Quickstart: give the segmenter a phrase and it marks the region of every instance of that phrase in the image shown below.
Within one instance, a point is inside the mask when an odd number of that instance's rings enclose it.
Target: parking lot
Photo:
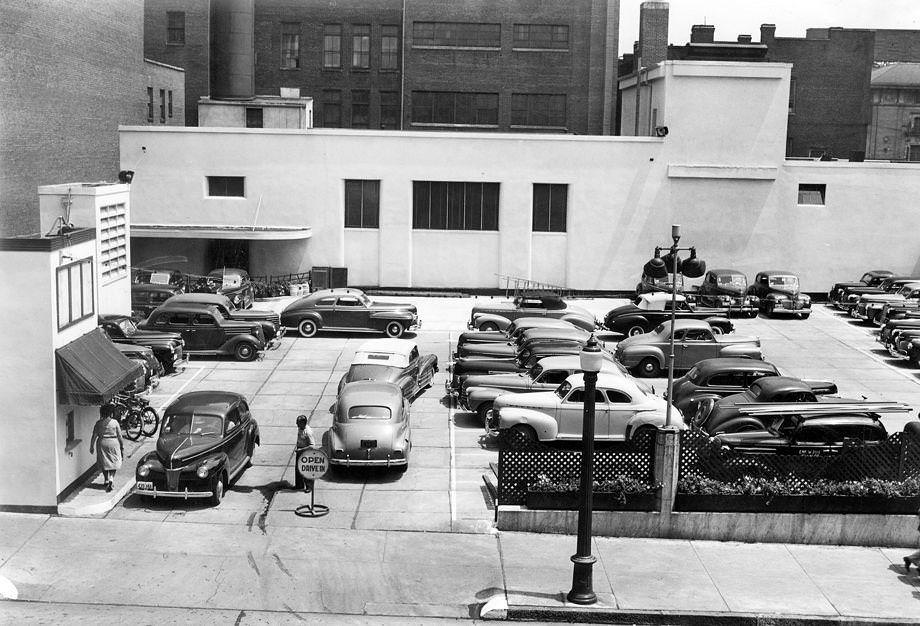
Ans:
[[[329,408],[334,402],[339,379],[347,369],[357,348],[374,334],[322,334],[313,338],[285,337],[279,349],[267,352],[261,361],[249,362],[194,358],[183,373],[165,378],[151,396],[151,405],[160,408],[178,394],[195,390],[222,389],[245,393],[260,427],[262,445],[256,449],[251,466],[233,484],[219,507],[177,500],[151,501],[128,495],[107,517],[115,519],[201,522],[247,526],[249,530],[298,526],[343,529],[417,530],[470,533],[490,533],[494,511],[482,478],[498,457],[497,449],[473,415],[450,407],[443,394],[449,356],[475,302],[486,298],[403,297],[392,299],[416,303],[423,327],[405,337],[417,341],[421,352],[437,354],[440,368],[434,382],[412,402],[412,452],[406,473],[354,469],[330,473],[316,484],[315,501],[330,507],[329,516],[311,519],[296,516],[293,510],[309,501],[309,495],[293,490],[293,446],[296,436],[295,418],[299,414],[312,415],[311,424],[318,437],[332,424]],[[819,304],[810,319],[734,319],[737,334],[760,336],[765,357],[792,376],[836,381],[841,396],[903,402],[920,407],[920,371],[892,358],[875,340],[872,327],[865,326]],[[600,317],[623,300],[584,299],[576,302]],[[894,414],[882,417],[890,433],[901,429],[916,413]],[[611,347],[621,337],[602,332],[598,335]],[[660,394],[666,389],[666,379],[651,379]],[[284,301],[256,304],[278,308]]]

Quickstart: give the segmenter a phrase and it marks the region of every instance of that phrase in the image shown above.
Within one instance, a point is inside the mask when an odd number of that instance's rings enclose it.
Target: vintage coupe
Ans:
[[[138,392],[143,392],[148,391],[158,386],[160,377],[165,373],[165,368],[155,356],[151,348],[143,346],[113,342],[113,344],[124,356],[143,366],[143,372],[142,379],[134,383],[133,388],[129,388],[128,391]]]
[[[776,366],[771,363],[748,358],[728,358],[705,359],[697,363],[688,373],[674,381],[672,397],[672,404],[678,408],[688,422],[695,417],[701,403],[706,405],[704,411],[708,413],[713,403],[726,396],[739,393],[749,388],[755,381],[768,377],[782,376]],[[805,381],[815,394],[837,394],[837,386],[831,381]]]
[[[421,326],[415,305],[409,304],[385,303],[372,301],[362,291],[351,288],[337,288],[317,291],[296,300],[285,308],[281,314],[281,322],[284,327],[296,329],[302,337],[312,337],[320,330],[384,332],[390,338],[399,338],[408,330],[414,330]]]
[[[185,343],[180,334],[176,332],[141,330],[133,319],[127,315],[113,314],[101,314],[98,319],[98,324],[115,344],[126,344],[149,347],[166,372],[171,373],[186,366]]]
[[[338,390],[339,394],[346,384],[361,380],[374,380],[394,383],[401,388],[405,397],[411,399],[430,384],[434,375],[438,370],[438,360],[436,355],[421,355],[415,342],[403,339],[375,339],[363,343],[358,349],[347,372],[340,379]]]
[[[258,357],[261,351],[265,349],[266,344],[260,323],[256,321],[239,321],[226,319],[215,305],[188,303],[177,303],[167,306],[162,306],[152,312],[148,318],[138,327],[144,330],[155,330],[179,333],[185,341],[185,350],[187,354],[202,355],[230,355],[240,361],[250,361]]]
[[[649,332],[663,322],[671,320],[672,295],[675,299],[676,306],[674,310],[675,319],[697,319],[707,321],[714,332],[719,334],[732,332],[734,326],[727,316],[728,308],[698,308],[691,305],[683,295],[675,295],[662,292],[642,294],[629,304],[617,307],[608,312],[604,319],[604,327],[608,330],[629,336],[633,336]]]
[[[155,451],[145,454],[138,463],[135,471],[137,483],[132,492],[145,497],[206,498],[214,505],[220,504],[228,485],[250,464],[255,445],[260,443],[259,428],[244,397],[237,393],[222,391],[198,391],[182,394],[165,408]]]
[[[574,345],[583,346],[590,336],[588,332],[575,327],[567,328],[535,328],[529,329],[520,334],[514,341],[503,343],[494,342],[490,343],[467,344],[458,347],[458,358],[513,358],[520,356],[526,359],[535,346],[547,344]]]
[[[461,333],[458,339],[456,353],[461,347],[469,344],[488,343],[501,343],[512,342],[526,330],[534,328],[577,328],[569,322],[560,319],[541,317],[524,317],[513,320],[505,330],[485,331],[469,331]]]
[[[593,314],[583,308],[571,305],[556,294],[544,293],[536,293],[515,297],[513,301],[502,301],[492,304],[479,304],[473,307],[467,327],[471,330],[475,329],[487,331],[505,330],[513,320],[522,317],[547,317],[565,320],[580,328],[589,331],[595,330],[598,326]]]
[[[877,413],[842,412],[831,415],[787,414],[779,413],[759,430],[749,430],[716,435],[710,444],[724,453],[729,451],[746,454],[767,454],[817,456],[839,453],[845,446],[873,444],[886,441],[888,434]]]
[[[759,298],[747,293],[748,285],[746,275],[740,271],[729,269],[715,269],[707,271],[699,288],[694,295],[700,306],[726,309],[726,316],[736,315],[747,317],[756,317],[759,309]]]
[[[687,370],[703,359],[719,357],[743,357],[761,360],[762,356],[759,337],[728,335],[715,335],[706,321],[685,319],[674,321],[674,369],[679,370]],[[671,335],[671,322],[663,322],[650,333],[625,338],[617,345],[614,354],[615,358],[627,368],[641,376],[652,377],[658,376],[666,369]]]
[[[753,283],[748,289],[749,295],[756,296],[759,300],[760,312],[768,316],[783,314],[795,315],[806,320],[811,314],[811,302],[809,296],[800,292],[799,280],[797,276],[790,271],[762,271],[756,275]]]
[[[389,382],[364,380],[347,383],[339,392],[336,402],[330,410],[334,415],[332,427],[324,434],[323,443],[333,466],[368,466],[394,468],[402,472],[407,469],[412,446],[411,442],[410,407],[401,387]]]
[[[205,293],[186,293],[172,296],[164,302],[164,306],[177,305],[181,306],[188,303],[202,304],[215,306],[226,319],[259,323],[262,328],[263,334],[268,343],[267,349],[277,348],[285,330],[281,325],[279,314],[271,310],[245,309],[239,308],[226,295]]]
[[[255,293],[254,287],[248,273],[243,269],[222,267],[213,270],[196,285],[195,291],[220,294],[228,297],[237,308],[244,309],[251,307],[254,301]]]
[[[498,396],[494,401],[492,410],[487,415],[487,427],[490,432],[513,430],[531,441],[578,441],[582,440],[584,403],[585,395],[583,374],[573,374],[553,391],[526,393],[508,393]],[[647,393],[630,378],[619,374],[600,373],[598,377],[595,394],[595,438],[600,441],[649,440],[657,428],[665,426],[667,401],[658,396]],[[687,429],[674,408],[672,425],[680,429]]]
[[[148,316],[154,309],[161,305],[173,296],[182,293],[182,289],[168,284],[160,284],[136,283],[131,285],[131,303],[132,317],[138,320],[142,320]]]
[[[920,282],[906,282],[894,293],[863,294],[859,298],[855,306],[850,309],[850,315],[865,322],[876,322],[885,304],[913,304],[920,301]]]
[[[876,292],[879,285],[884,279],[894,276],[893,272],[886,270],[870,270],[862,275],[860,279],[854,282],[841,282],[835,283],[828,293],[828,302],[839,309],[843,308],[842,304],[846,299],[847,293],[862,293],[867,291],[860,291],[868,289],[868,292]]]
[[[640,280],[636,287],[636,297],[648,293],[666,293],[670,294],[673,290],[672,286],[673,282],[673,276],[669,273],[665,278],[655,278],[643,273],[640,278]],[[682,274],[677,274],[677,293],[680,294],[684,293],[684,278]]]
[[[920,280],[920,277],[914,277],[902,275],[894,275],[882,279],[876,286],[872,287],[863,286],[859,287],[846,287],[840,295],[836,307],[851,314],[853,310],[857,305],[860,298],[865,295],[876,294],[894,294],[906,284]]]

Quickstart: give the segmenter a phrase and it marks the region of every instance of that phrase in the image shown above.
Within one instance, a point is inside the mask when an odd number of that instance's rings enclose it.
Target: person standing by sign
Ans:
[[[295,451],[295,466],[302,451],[316,445],[315,435],[308,422],[308,417],[305,415],[299,415],[296,420],[298,430]],[[307,491],[311,491],[313,487],[313,480],[305,481],[295,467],[295,488]]]
[[[115,472],[121,468],[122,463],[124,446],[120,424],[115,418],[115,409],[110,403],[100,407],[100,417],[94,426],[90,442],[90,454],[96,452],[98,468],[103,472],[105,488],[107,492],[112,492]]]

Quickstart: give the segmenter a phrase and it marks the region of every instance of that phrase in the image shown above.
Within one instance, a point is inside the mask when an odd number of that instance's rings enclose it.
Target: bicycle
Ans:
[[[111,403],[115,406],[120,415],[119,420],[126,438],[132,441],[137,441],[141,436],[150,437],[155,435],[159,426],[160,418],[156,411],[151,407],[146,399],[134,394],[116,394],[113,398]]]

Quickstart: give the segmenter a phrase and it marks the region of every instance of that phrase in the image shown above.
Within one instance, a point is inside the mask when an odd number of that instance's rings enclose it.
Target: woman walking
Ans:
[[[119,422],[114,418],[115,410],[112,405],[102,405],[100,409],[100,416],[94,427],[90,442],[90,453],[97,452],[97,465],[103,471],[105,490],[110,493],[113,489],[113,480],[116,471],[121,468],[123,456],[123,439]]]

